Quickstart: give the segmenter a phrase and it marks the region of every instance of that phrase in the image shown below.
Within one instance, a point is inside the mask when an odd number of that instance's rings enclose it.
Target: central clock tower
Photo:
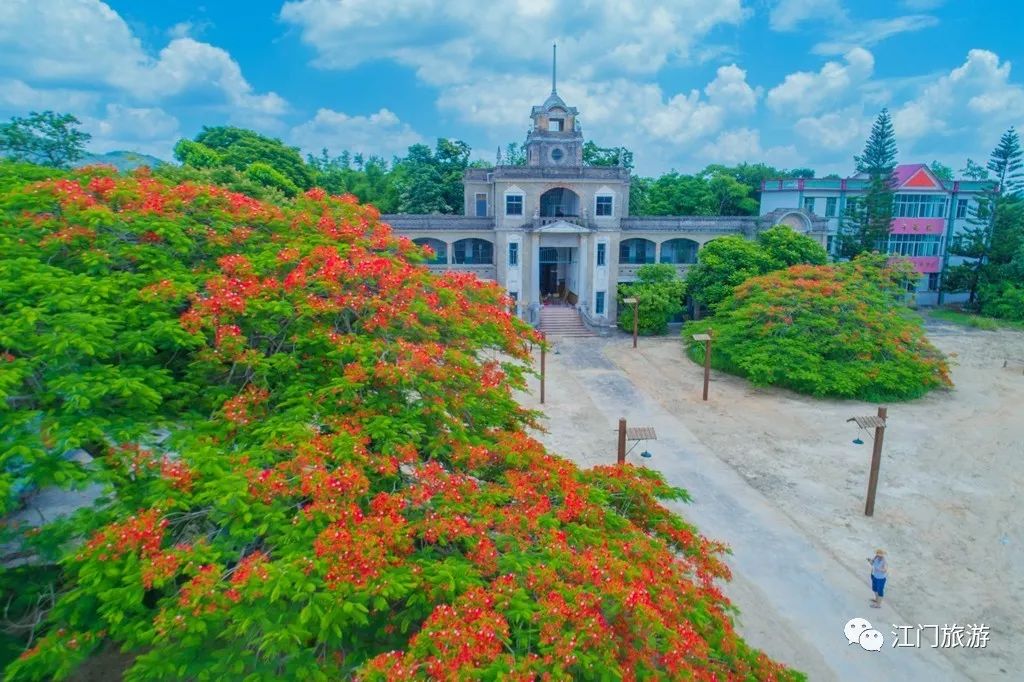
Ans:
[[[553,45],[552,80],[552,92],[542,106],[533,106],[531,113],[533,124],[526,141],[526,151],[527,165],[535,167],[579,167],[583,165],[583,135],[577,120],[578,112],[576,108],[567,106],[558,94],[556,87],[556,49]]]

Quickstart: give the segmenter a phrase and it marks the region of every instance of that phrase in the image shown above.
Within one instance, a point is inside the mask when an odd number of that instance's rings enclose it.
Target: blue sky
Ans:
[[[585,136],[604,146],[626,145],[634,150],[639,172],[692,171],[714,162],[764,161],[780,167],[810,166],[820,171],[848,174],[874,117],[884,105],[893,113],[901,162],[941,160],[958,170],[968,156],[983,160],[1008,126],[1024,127],[1024,68],[1018,30],[1024,23],[1024,3],[1012,0],[979,3],[949,0],[678,0],[657,3],[638,0],[507,0],[497,3],[462,0],[269,0],[190,2],[179,0],[4,0],[0,5],[0,118],[46,109],[75,113],[93,136],[92,150],[132,149],[167,158],[176,139],[193,136],[202,125],[234,124],[253,128],[311,152],[353,150],[390,157],[414,143],[455,136],[473,145],[475,157],[493,161],[496,146],[524,139],[530,106],[542,102],[550,90],[550,45],[559,43],[559,92],[569,104],[579,107]]]

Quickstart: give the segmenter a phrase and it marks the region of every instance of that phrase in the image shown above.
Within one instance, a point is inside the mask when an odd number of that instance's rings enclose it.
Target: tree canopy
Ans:
[[[700,250],[698,263],[689,270],[686,281],[687,292],[697,304],[713,310],[730,295],[735,287],[752,277],[800,263],[823,265],[827,260],[827,254],[822,246],[812,238],[797,233],[787,226],[779,225],[759,233],[757,241],[753,242],[741,236],[733,235],[717,238],[706,243]]]
[[[28,117],[13,117],[8,123],[0,124],[0,154],[15,161],[23,161],[61,168],[67,167],[85,155],[85,146],[92,136],[78,129],[80,122],[76,117],[70,114],[59,114],[48,110],[40,113],[31,112]]]
[[[842,218],[838,235],[839,251],[842,256],[851,258],[861,253],[882,250],[890,232],[893,213],[893,174],[896,166],[897,150],[893,125],[887,109],[883,108],[876,118],[862,153],[854,158],[857,171],[868,176],[868,187],[866,193],[855,201],[848,202],[846,214]]]
[[[16,471],[41,485],[96,481],[108,490],[95,506],[38,532],[2,531],[61,568],[47,612],[25,654],[6,670],[7,680],[62,680],[103,649],[125,651],[128,679],[534,679],[544,675],[577,679],[638,678],[797,679],[738,638],[717,580],[729,574],[714,544],[658,502],[687,497],[648,468],[601,466],[584,471],[549,453],[525,433],[536,417],[515,402],[512,391],[524,387],[532,331],[508,313],[509,301],[499,287],[463,273],[433,275],[423,266],[425,252],[380,224],[378,210],[315,188],[279,205],[196,182],[172,184],[138,171],[128,178],[94,167],[62,178],[12,187],[0,199],[6,228],[0,234],[0,435],[4,481]],[[77,447],[95,457],[89,467],[63,455]]]
[[[665,263],[643,265],[637,269],[637,282],[620,285],[618,289],[619,303],[618,325],[624,330],[631,331],[633,322],[631,306],[623,303],[623,299],[632,297],[637,299],[637,312],[638,332],[645,335],[662,334],[667,330],[669,321],[676,315],[682,311],[686,287],[684,282],[679,278],[674,265]]]
[[[882,401],[914,399],[930,390],[951,385],[946,361],[925,337],[919,318],[905,314],[900,301],[904,281],[915,274],[906,263],[888,264],[886,256],[865,254],[850,262],[831,265],[798,265],[749,279],[718,305],[714,317],[684,325],[683,341],[695,362],[703,360],[703,344],[691,340],[694,333],[712,333],[714,340],[713,367],[745,377],[756,385],[775,385],[814,395]]]

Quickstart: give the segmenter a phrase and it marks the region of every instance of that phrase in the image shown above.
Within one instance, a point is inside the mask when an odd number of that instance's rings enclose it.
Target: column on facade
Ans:
[[[660,254],[662,244],[659,240],[654,244],[656,244],[655,253],[654,263],[661,263]]]
[[[593,297],[591,289],[591,283],[592,277],[590,273],[591,256],[590,239],[589,235],[581,234],[579,239],[577,277],[578,287],[579,304],[585,306],[588,313],[593,313],[591,302]]]
[[[530,276],[528,284],[523,288],[529,292],[529,303],[534,304],[540,304],[539,282],[540,276],[540,235],[536,233],[524,233],[524,238],[530,245]]]

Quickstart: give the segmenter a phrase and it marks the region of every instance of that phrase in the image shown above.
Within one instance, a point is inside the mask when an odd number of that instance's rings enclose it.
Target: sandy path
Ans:
[[[624,338],[575,340],[558,345],[559,354],[550,354],[547,411],[550,431],[542,438],[551,449],[585,466],[614,460],[614,425],[620,413],[638,425],[656,426],[660,441],[649,445],[656,457],[630,460],[660,469],[674,483],[690,490],[697,500],[679,510],[707,534],[730,543],[736,580],[726,591],[742,610],[741,631],[758,647],[819,679],[851,679],[868,674],[893,679],[1009,679],[1023,667],[1013,645],[1021,641],[1021,517],[1010,494],[1021,482],[1018,465],[1024,440],[1024,375],[1001,368],[1003,356],[1024,357],[1024,334],[965,331],[939,326],[931,334],[942,350],[958,353],[954,390],[891,408],[876,515],[868,520],[862,513],[869,447],[849,444],[855,434],[846,417],[874,413],[874,406],[840,401],[815,401],[786,392],[754,389],[738,378],[715,377],[710,404],[699,401],[700,368],[682,357],[678,339],[643,340],[638,352]],[[853,616],[879,619],[876,625],[889,640],[893,624],[984,623],[992,628],[988,649],[887,649],[875,655],[846,645],[840,629]],[[881,611],[867,609],[866,558],[877,544],[888,548],[893,570],[888,602]]]

